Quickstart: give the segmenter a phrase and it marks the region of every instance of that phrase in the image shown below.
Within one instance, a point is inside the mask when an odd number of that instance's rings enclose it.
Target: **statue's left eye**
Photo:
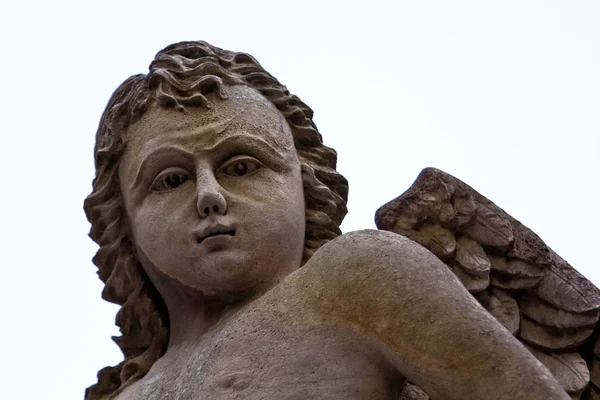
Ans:
[[[225,166],[220,169],[226,175],[235,177],[239,177],[251,174],[253,173],[262,167],[262,164],[257,160],[253,158],[246,157],[242,158],[235,158],[229,161]]]

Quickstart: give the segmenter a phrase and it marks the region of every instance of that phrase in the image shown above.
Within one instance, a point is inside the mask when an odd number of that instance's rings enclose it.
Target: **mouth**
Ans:
[[[235,230],[225,227],[218,226],[220,227],[215,227],[209,228],[203,231],[196,239],[198,244],[202,243],[203,241],[209,238],[219,236],[235,236]]]

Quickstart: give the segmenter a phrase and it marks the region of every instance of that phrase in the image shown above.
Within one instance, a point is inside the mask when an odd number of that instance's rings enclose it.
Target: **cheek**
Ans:
[[[153,253],[164,253],[166,249],[179,249],[187,244],[191,237],[185,233],[191,229],[190,225],[194,220],[193,212],[195,208],[189,206],[185,200],[185,196],[176,197],[149,196],[136,211],[133,216],[133,225],[132,229],[135,243],[149,256]]]
[[[303,185],[299,171],[293,171],[287,174],[278,174],[272,173],[259,176],[255,179],[240,182],[234,187],[230,188],[226,197],[230,211],[236,220],[256,234],[262,236],[267,236],[287,234],[291,235],[299,229],[304,229],[305,223],[305,211]],[[305,235],[302,230],[301,236]]]
[[[272,223],[279,227],[279,230],[284,230],[284,232],[280,232],[291,239],[295,236],[299,236],[304,237],[305,221],[306,216],[303,186],[299,172],[289,177],[282,177],[278,180],[273,182],[273,188],[269,191],[267,212],[270,216]]]

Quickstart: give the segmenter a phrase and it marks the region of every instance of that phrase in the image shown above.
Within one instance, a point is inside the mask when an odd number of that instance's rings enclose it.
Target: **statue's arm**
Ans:
[[[427,250],[408,239],[392,233],[377,231],[360,231],[344,235],[321,248],[305,266],[302,274],[317,293],[320,309],[331,322],[356,329],[379,348],[388,361],[398,369],[400,373],[423,388],[432,398],[451,399],[570,399],[550,373],[536,358],[474,299],[446,266]]]

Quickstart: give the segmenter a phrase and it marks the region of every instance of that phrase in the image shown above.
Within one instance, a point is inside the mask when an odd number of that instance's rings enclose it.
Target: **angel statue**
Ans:
[[[100,247],[93,260],[105,285],[102,298],[122,306],[115,319],[123,335],[114,339],[125,355],[121,364],[99,370],[97,383],[86,390],[86,400],[191,399],[544,399],[600,399],[599,291],[529,230],[470,187],[440,170],[425,169],[406,193],[377,210],[376,219],[378,229],[341,234],[339,226],[346,212],[348,182],[336,170],[336,152],[325,146],[312,118],[314,112],[247,54],[227,51],[201,41],[173,44],[158,53],[146,74],[131,76],[116,89],[103,113],[96,136],[94,189],[83,204],[91,226],[90,236]]]

